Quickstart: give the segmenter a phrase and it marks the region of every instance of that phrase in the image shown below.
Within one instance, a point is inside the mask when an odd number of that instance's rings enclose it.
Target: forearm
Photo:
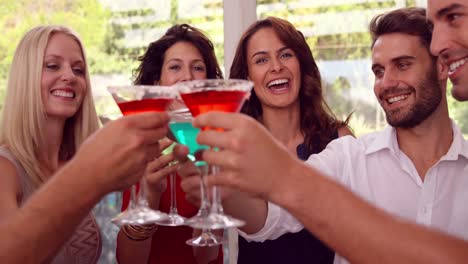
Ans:
[[[241,192],[235,191],[231,196],[223,201],[223,207],[226,212],[236,218],[244,220],[247,224],[239,229],[248,234],[256,233],[262,229],[265,224],[268,212],[267,202],[261,199],[253,197]]]
[[[128,237],[125,233],[122,226],[118,234],[117,241],[117,247],[116,251],[117,259],[119,264],[134,263],[146,263],[148,262],[151,250],[152,234],[148,232],[148,238],[140,241],[133,240]],[[161,192],[154,191],[149,189],[149,186],[145,186],[148,188],[146,191],[147,198],[150,208],[158,210],[161,196]],[[126,232],[132,231],[131,229]],[[141,234],[137,234],[138,236]]]
[[[88,173],[86,168],[80,168],[72,162],[66,165],[32,195],[24,205],[15,213],[0,223],[0,233],[2,237],[0,241],[0,258],[2,263],[41,263],[51,259],[71,235],[84,218],[104,194],[97,191],[95,184],[89,181],[89,177],[82,177]]]
[[[353,263],[468,263],[468,243],[411,223],[401,221],[373,207],[343,187],[302,164],[297,164],[280,189],[281,191],[272,195],[271,199],[288,210],[311,231],[340,254]],[[296,192],[285,191],[289,189]]]
[[[117,240],[117,257],[119,264],[134,263],[136,264],[141,263],[147,263],[150,255],[151,247],[152,237],[142,241],[134,241],[129,239],[121,229],[119,232]]]
[[[161,192],[156,192],[147,190],[147,198],[149,207],[156,210],[159,210],[160,202],[162,194]]]

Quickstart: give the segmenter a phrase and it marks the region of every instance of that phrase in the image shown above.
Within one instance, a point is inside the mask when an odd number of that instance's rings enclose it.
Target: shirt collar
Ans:
[[[396,131],[393,127],[389,126],[387,126],[382,130],[374,133],[374,139],[366,149],[365,155],[366,153],[366,155],[374,153],[384,149],[389,149],[393,154],[397,151],[399,151],[398,144],[396,138]]]
[[[442,159],[449,160],[457,160],[459,156],[463,156],[464,158],[468,159],[468,143],[464,138],[458,126],[452,121],[453,141],[447,153]]]
[[[388,149],[394,154],[400,152],[396,135],[396,128],[388,126],[381,131],[375,133],[375,138],[366,150],[366,155],[374,153],[384,149]],[[468,143],[464,138],[459,128],[452,119],[451,121],[452,128],[453,134],[453,140],[451,145],[446,155],[441,159],[448,160],[457,160],[459,155],[460,155],[468,159]]]

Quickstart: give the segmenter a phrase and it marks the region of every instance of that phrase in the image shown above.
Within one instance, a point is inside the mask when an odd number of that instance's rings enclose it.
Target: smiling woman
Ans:
[[[249,79],[255,83],[250,99],[244,104],[242,111],[262,123],[289,151],[293,155],[304,160],[314,153],[321,152],[329,142],[338,137],[352,134],[345,122],[338,120],[330,110],[323,97],[320,73],[311,51],[302,33],[287,21],[279,18],[271,17],[256,22],[249,27],[240,39],[231,69],[230,78]],[[295,233],[286,234],[274,240],[265,240],[262,235],[268,211],[274,209],[275,205],[262,200],[248,198],[239,193],[234,193],[224,200],[225,211],[238,218],[246,220],[247,225],[241,229],[239,240],[239,263],[333,263],[334,253],[304,228]]]
[[[90,88],[90,84],[83,47],[77,35],[67,28],[60,26],[42,26],[30,30],[19,43],[12,63],[0,133],[0,170],[2,174],[0,181],[0,222],[19,212],[28,199],[56,172],[71,159],[84,140],[99,128]],[[50,255],[45,262],[52,263],[97,263],[101,250],[101,239],[98,227],[92,214],[88,214],[68,240],[55,255]],[[37,259],[35,262],[44,262]]]
[[[253,34],[247,44],[247,64],[249,71],[249,79],[255,83],[254,90],[255,94],[261,101],[264,108],[299,108],[299,103],[298,96],[300,88],[301,74],[299,62],[295,52],[290,48],[284,45],[272,28],[265,28],[257,31],[257,33]]]
[[[44,65],[42,73],[42,95],[45,111],[49,120],[53,118],[67,118],[73,116],[81,105],[83,99],[86,94],[86,87],[85,68],[84,61],[80,47],[74,39],[67,35],[62,33],[56,33],[51,36],[44,55]]]
[[[134,84],[149,85],[155,84],[169,86],[179,82],[203,79],[218,79],[223,77],[216,58],[212,42],[198,29],[186,24],[178,24],[169,28],[163,36],[149,45],[145,53],[139,58],[140,64],[135,73]],[[175,223],[159,222],[158,229],[153,228],[150,232],[145,232],[145,236],[139,241],[133,241],[130,233],[121,228],[118,237],[117,256],[118,262],[122,264],[127,263],[197,263],[222,262],[223,258],[222,254],[218,254],[219,247],[215,246],[209,247],[190,247],[185,242],[194,236],[192,228]],[[163,155],[148,164],[147,185],[149,206],[165,212],[175,211],[183,217],[193,217],[196,213],[198,208],[186,200],[186,196],[180,185],[180,177],[175,177],[174,191],[175,197],[173,204],[170,188],[165,189],[166,185],[170,186],[170,177],[162,177],[162,180],[155,180],[157,173],[166,173],[171,167],[174,172],[177,165],[170,166],[169,163],[174,159],[172,153],[168,150],[169,154]],[[127,191],[123,193],[122,209],[126,209],[129,202],[130,193]]]

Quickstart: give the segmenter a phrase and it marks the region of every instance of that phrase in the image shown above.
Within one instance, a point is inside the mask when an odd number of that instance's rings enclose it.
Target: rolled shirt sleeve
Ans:
[[[250,242],[263,242],[266,240],[272,240],[276,239],[282,235],[288,233],[294,233],[298,232],[303,229],[302,224],[293,216],[285,210],[279,206],[273,203],[268,202],[268,212],[265,224],[261,230],[256,233],[252,234],[247,234],[239,230],[239,234],[243,237]]]

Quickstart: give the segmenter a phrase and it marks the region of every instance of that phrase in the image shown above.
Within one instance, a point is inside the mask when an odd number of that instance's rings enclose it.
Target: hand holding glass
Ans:
[[[210,111],[237,112],[239,111],[243,103],[250,95],[250,91],[253,86],[252,82],[244,80],[231,80],[214,79],[210,80],[198,80],[180,83],[176,85],[179,92],[184,102],[187,106],[194,117]],[[213,198],[210,213],[203,221],[188,221],[189,225],[195,228],[199,228],[220,229],[232,227],[239,227],[245,224],[243,221],[233,218],[224,214],[220,199],[219,188],[213,187]],[[211,166],[211,173],[216,174],[220,169],[216,166]],[[202,128],[205,129],[212,129],[210,128]]]
[[[114,86],[108,87],[108,90],[119,107],[123,115],[128,115],[152,111],[157,112],[161,112],[165,111],[171,102],[176,98],[177,94],[172,87],[156,86],[130,86]],[[140,179],[140,183],[136,185],[136,189],[139,189],[136,202],[131,200],[135,198],[134,192],[132,193],[129,208],[112,219],[112,222],[118,225],[133,224],[131,225],[153,223],[161,220],[167,218],[167,214],[149,208],[145,193],[145,181],[144,176]]]

